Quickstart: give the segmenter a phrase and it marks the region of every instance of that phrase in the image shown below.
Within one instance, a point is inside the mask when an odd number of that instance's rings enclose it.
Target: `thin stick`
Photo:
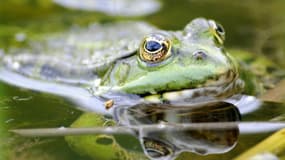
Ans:
[[[207,123],[189,123],[185,124],[173,123],[166,123],[146,125],[119,126],[107,127],[80,128],[66,128],[62,127],[58,128],[50,128],[28,129],[19,129],[9,130],[12,132],[19,135],[29,137],[47,137],[56,136],[77,135],[81,135],[104,134],[134,134],[134,131],[144,130],[145,131],[172,131],[195,130],[199,130],[203,129],[210,130],[221,130],[228,129],[239,128],[241,134],[248,134],[259,133],[270,132],[285,128],[285,122],[211,122]]]

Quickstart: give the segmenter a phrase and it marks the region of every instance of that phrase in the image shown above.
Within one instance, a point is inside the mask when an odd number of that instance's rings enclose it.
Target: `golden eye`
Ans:
[[[225,31],[221,24],[214,22],[216,21],[210,20],[209,19],[209,23],[212,28],[214,31],[214,33],[215,37],[219,44],[223,44],[225,40]]]
[[[140,48],[139,52],[139,56],[141,60],[150,63],[155,63],[160,62],[164,60],[170,56],[171,52],[171,43],[164,35],[160,34],[152,34],[143,39],[143,42]]]

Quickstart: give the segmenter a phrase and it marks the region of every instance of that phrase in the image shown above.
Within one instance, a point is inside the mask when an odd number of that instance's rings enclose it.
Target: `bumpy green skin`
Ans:
[[[142,154],[137,153],[128,151],[124,148],[120,146],[117,142],[114,136],[111,135],[107,135],[101,134],[99,135],[74,136],[66,136],[65,139],[68,143],[72,149],[73,149],[79,154],[83,156],[88,156],[95,160],[131,160],[136,159],[136,160],[140,159],[142,160],[147,158]],[[74,128],[91,127],[106,126],[110,126],[114,125],[114,121],[110,121],[104,118],[104,116],[94,113],[84,113],[83,115],[74,122],[74,123],[70,126]]]
[[[231,62],[227,57],[226,59],[226,54],[220,53],[218,54],[222,55],[223,60],[222,62],[215,58],[215,54],[208,56],[213,56],[208,59],[203,61],[196,60],[192,57],[187,57],[187,54],[182,55],[180,52],[181,55],[174,57],[173,58],[172,62],[164,66],[155,68],[150,68],[154,70],[149,71],[149,68],[140,67],[136,58],[135,57],[125,60],[118,62],[115,67],[116,67],[111,74],[113,74],[114,74],[113,83],[119,84],[118,89],[122,90],[128,93],[142,94],[147,93],[155,93],[163,91],[168,91],[184,89],[189,88],[196,88],[202,85],[206,84],[207,80],[212,79],[214,80],[231,70],[236,73],[236,71]],[[211,48],[207,48],[199,45],[196,49],[189,51],[190,53],[201,48],[209,53],[216,53],[211,51]],[[129,73],[128,75],[120,74],[121,73]],[[111,79],[113,75],[110,76]]]
[[[237,67],[234,61],[224,50],[222,44],[219,44],[216,39],[216,35],[206,19],[195,19],[185,27],[184,31],[170,32],[166,32],[160,31],[164,34],[171,40],[172,44],[171,56],[166,60],[153,66],[145,62],[138,58],[137,54],[126,59],[118,60],[103,79],[101,88],[112,86],[112,89],[135,94],[152,94],[161,92],[194,88],[209,86],[214,86],[222,82],[216,82],[219,78],[231,72],[235,75],[238,75]],[[200,59],[196,59],[194,55],[198,51],[203,51],[207,57]],[[238,76],[234,76],[224,80],[224,83],[230,83]],[[211,84],[206,82],[211,81]]]

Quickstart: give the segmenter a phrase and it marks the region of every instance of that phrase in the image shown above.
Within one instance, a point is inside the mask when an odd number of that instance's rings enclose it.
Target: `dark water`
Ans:
[[[181,29],[192,19],[196,17],[203,17],[215,19],[222,24],[226,30],[226,48],[233,48],[244,49],[258,55],[263,54],[274,61],[281,66],[285,66],[284,60],[285,42],[285,17],[284,13],[285,7],[285,1],[281,0],[265,1],[267,0],[246,0],[236,1],[220,0],[216,1],[210,0],[164,0],[162,9],[156,13],[143,17],[128,18],[107,16],[102,13],[78,11],[65,9],[45,0],[25,0],[21,1],[13,0],[0,0],[0,47],[5,50],[11,46],[22,46],[26,43],[21,43],[15,40],[15,33],[25,33],[28,37],[43,33],[55,32],[59,32],[75,25],[85,26],[93,22],[106,22],[124,20],[143,20],[153,24],[163,29],[170,29],[172,30]],[[89,159],[85,157],[81,157],[72,151],[71,151],[62,137],[41,139],[37,138],[25,138],[13,136],[7,131],[8,129],[21,128],[53,127],[68,126],[81,114],[72,103],[65,99],[42,93],[27,90],[0,83],[0,159],[17,159],[24,160],[29,159],[52,160],[54,159],[71,160]],[[265,138],[269,134],[256,134],[252,135],[240,135],[238,145],[231,151],[227,153],[218,155],[201,156],[189,153],[182,154],[178,159],[184,160],[190,157],[194,159],[230,159],[238,155],[258,142]],[[242,116],[242,120],[248,121],[261,120],[267,121],[285,113],[284,105],[271,103],[268,104],[256,112]]]

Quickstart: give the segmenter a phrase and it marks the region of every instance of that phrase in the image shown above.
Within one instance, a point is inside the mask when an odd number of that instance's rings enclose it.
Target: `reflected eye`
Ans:
[[[144,39],[142,44],[140,48],[139,55],[140,59],[146,62],[153,63],[155,63],[160,62],[169,57],[171,53],[170,54],[171,47],[170,40],[167,39],[164,35],[160,34],[152,34],[144,38]]]
[[[223,44],[225,40],[225,31],[221,24],[214,22],[216,21],[210,20],[209,19],[209,23],[212,28],[213,28],[215,37],[218,42],[218,43]]]

